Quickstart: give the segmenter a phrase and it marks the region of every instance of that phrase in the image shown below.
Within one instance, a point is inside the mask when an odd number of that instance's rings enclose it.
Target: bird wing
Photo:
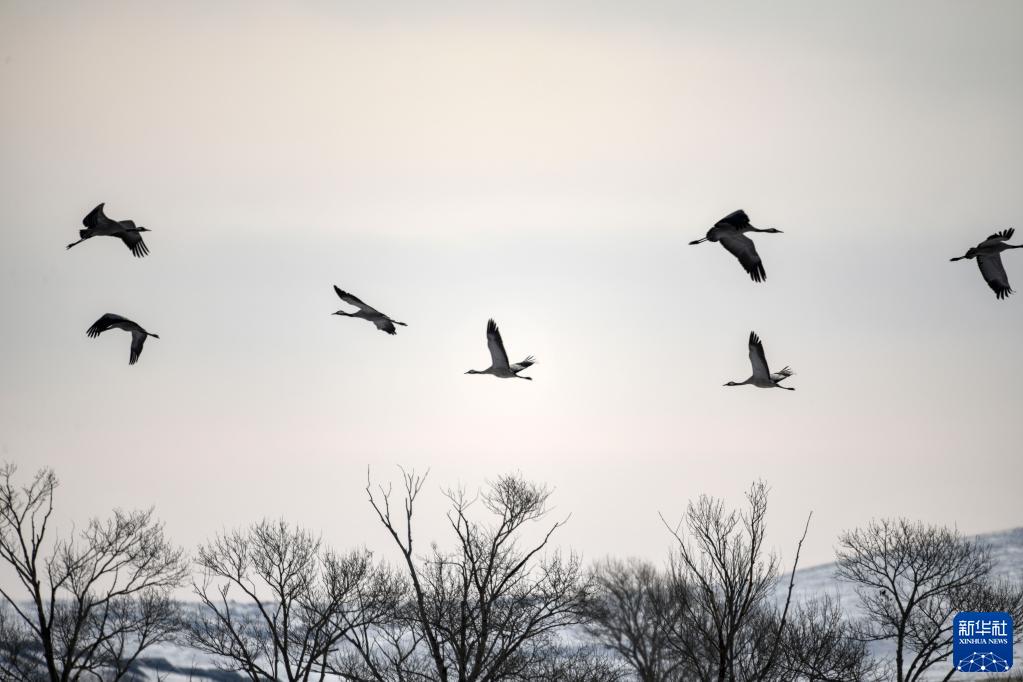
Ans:
[[[396,334],[396,329],[393,323],[393,321],[386,317],[379,317],[372,320],[373,324],[380,330],[392,335]]]
[[[94,338],[104,331],[109,330],[115,324],[121,322],[129,322],[127,319],[119,315],[107,313],[97,320],[87,331],[87,336]]]
[[[753,377],[759,379],[770,379],[771,375],[768,366],[762,342],[756,333],[751,331],[749,338],[749,355],[752,367]]]
[[[108,220],[104,212],[104,207],[105,203],[99,203],[83,220],[83,225],[87,228],[95,228],[102,222]]]
[[[130,357],[129,364],[134,365],[137,361],[140,355],[147,336],[147,335],[144,331],[134,330],[131,332],[132,336],[132,341],[130,351]]]
[[[535,364],[536,362],[534,356],[530,355],[523,360],[518,363],[513,363],[510,367],[513,371],[517,373]]]
[[[979,255],[976,259],[980,270],[985,280],[991,289],[995,292],[998,299],[1002,299],[1014,292],[1011,288],[999,254]]]
[[[338,296],[345,302],[355,306],[368,313],[381,314],[377,310],[366,304],[356,296],[342,290],[334,284],[334,289]]]
[[[130,250],[135,257],[143,257],[149,253],[148,248],[139,232],[133,230],[131,231],[125,231],[121,232],[117,235]],[[122,225],[132,221],[121,221]],[[134,228],[134,223],[131,224]]]
[[[777,383],[789,377],[794,375],[796,373],[787,366],[776,373],[771,373],[771,379]]]
[[[1012,237],[1014,233],[1014,228],[1009,228],[999,232],[993,234],[988,236],[986,241],[996,240],[997,241],[1006,241]]]
[[[509,362],[500,332],[494,320],[490,319],[487,326],[487,341],[492,360],[491,366],[494,368],[509,368]]]
[[[718,240],[731,254],[737,258],[744,269],[756,283],[766,280],[766,273],[753,241],[743,234],[736,232],[729,232],[721,235]]]
[[[748,226],[750,222],[750,219],[744,210],[741,209],[729,214],[718,221],[717,225],[724,224],[736,227],[741,227]]]

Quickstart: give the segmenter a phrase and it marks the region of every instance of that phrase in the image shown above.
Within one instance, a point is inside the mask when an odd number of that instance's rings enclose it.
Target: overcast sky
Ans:
[[[19,463],[23,475],[51,465],[62,479],[58,520],[64,528],[115,508],[155,507],[175,540],[189,547],[223,528],[277,515],[310,527],[337,546],[389,547],[363,493],[368,465],[375,479],[396,481],[397,465],[431,471],[421,537],[444,538],[438,488],[516,470],[554,486],[558,514],[573,514],[559,541],[593,559],[608,553],[663,558],[670,543],[656,513],[675,519],[700,492],[738,502],[758,476],[773,486],[769,539],[789,558],[807,512],[815,512],[803,559],[807,564],[830,561],[839,531],[898,514],[979,533],[1023,524],[1023,294],[998,302],[972,262],[948,262],[993,231],[1020,224],[1023,177],[1023,2],[789,3],[541,2],[482,8],[476,3],[156,3],[4,2],[0,7],[0,316],[0,457]],[[755,237],[769,277],[755,285],[719,245],[688,246],[720,217],[738,208],[785,233]],[[94,239],[66,252],[85,214],[103,200],[110,216],[147,225],[150,256],[137,260],[113,238]],[[794,367],[796,392],[721,387],[749,376],[746,341],[751,328],[762,336],[771,365]],[[536,354],[531,383],[462,374],[489,365],[484,333],[488,316],[499,321],[511,359]],[[359,320],[338,318],[334,283],[410,325],[391,338]],[[127,335],[115,330],[91,340],[84,331],[106,311],[125,315],[159,335],[129,367]],[[1010,280],[1023,292],[1023,251],[1004,257]]]

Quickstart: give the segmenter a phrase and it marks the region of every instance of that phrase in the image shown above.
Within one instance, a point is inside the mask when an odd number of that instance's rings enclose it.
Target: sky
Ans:
[[[220,531],[275,516],[309,527],[337,548],[367,546],[387,557],[391,542],[366,502],[366,480],[398,483],[399,467],[430,472],[417,528],[423,541],[448,539],[441,488],[474,487],[512,470],[553,487],[553,519],[572,516],[555,541],[591,560],[610,554],[663,560],[672,542],[657,514],[677,520],[689,499],[708,493],[736,506],[756,478],[772,486],[768,539],[788,563],[808,512],[813,513],[803,565],[831,561],[839,534],[881,516],[904,516],[976,533],[1022,525],[1023,294],[998,302],[972,262],[948,262],[998,229],[1021,227],[1023,3],[885,2],[160,3],[0,3],[0,317],[0,458],[17,463],[24,478],[41,466],[53,467],[62,481],[55,520],[64,532],[112,509],[154,507],[172,539],[189,549]],[[756,285],[718,244],[690,245],[721,217],[742,207],[758,226],[784,230],[755,237],[769,277]],[[67,251],[85,214],[102,201],[111,217],[146,225],[150,256],[136,260],[116,239],[96,238]],[[489,365],[484,332],[489,317],[498,320],[511,360],[535,354],[531,383],[463,374]],[[793,366],[792,392],[721,386],[748,377],[747,336],[760,334],[772,367]],[[361,320],[335,317],[334,283],[409,325],[390,338]],[[136,366],[128,366],[128,336],[115,330],[90,340],[84,330],[105,312],[122,313],[154,333]],[[1009,279],[1023,292],[1023,251],[1004,256]]]

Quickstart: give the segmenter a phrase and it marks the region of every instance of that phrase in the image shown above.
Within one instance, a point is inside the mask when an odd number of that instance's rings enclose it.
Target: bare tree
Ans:
[[[405,592],[395,598],[386,616],[373,623],[365,623],[350,630],[345,637],[348,646],[332,658],[331,670],[344,679],[353,682],[407,682],[434,679],[432,660],[422,652],[426,645],[422,628],[417,626],[417,609],[410,597],[411,592],[404,581]]]
[[[5,602],[0,604],[0,679],[21,680],[43,680],[48,679],[45,674],[45,664],[40,655],[41,647],[33,641],[31,631],[15,612]]]
[[[164,536],[163,526],[153,518],[152,511],[114,512],[111,520],[92,520],[78,533],[50,543],[47,537],[58,481],[51,469],[40,470],[29,484],[21,487],[13,482],[17,467],[8,463],[0,468],[0,559],[12,569],[22,590],[20,597],[11,591],[0,590],[8,612],[3,630],[12,636],[14,647],[4,641],[2,663],[5,679],[66,682],[84,677],[120,680],[147,647],[168,639],[178,626],[178,610],[169,593],[186,579],[187,566],[182,549],[172,546]]]
[[[518,676],[507,678],[507,682],[624,682],[630,679],[628,668],[605,652],[592,647],[578,646],[566,646],[562,647],[549,647],[544,656]]]
[[[350,630],[371,624],[388,610],[396,586],[388,569],[375,564],[367,551],[355,551],[342,556],[323,548],[319,539],[302,529],[289,526],[285,521],[263,521],[248,528],[220,535],[199,549],[197,561],[203,572],[202,580],[193,584],[202,608],[188,628],[190,645],[219,658],[224,669],[241,672],[255,682],[283,679],[293,682],[323,678],[330,658],[340,650]]]
[[[1022,597],[1008,586],[1002,588],[990,582],[992,564],[989,550],[952,529],[921,524],[902,519],[871,522],[867,527],[842,533],[837,562],[839,577],[855,584],[858,596],[868,616],[858,625],[858,636],[866,641],[891,640],[895,643],[895,674],[898,682],[920,680],[926,671],[951,655],[952,616],[959,610],[974,610],[981,604],[992,610],[1017,610]],[[955,672],[951,668],[945,679]]]
[[[963,611],[1005,611],[1011,614],[1014,622],[1020,622],[1023,617],[1023,583],[1011,580],[997,580],[987,574],[965,587],[953,590],[947,595],[926,600],[920,604],[916,614],[909,619],[908,640],[913,651],[924,654],[938,662],[952,653],[952,627],[954,614]],[[956,670],[952,664],[943,679],[948,680],[955,674]],[[1015,631],[1015,642],[1023,641],[1023,633]]]
[[[565,521],[551,523],[536,542],[519,546],[529,525],[542,521],[548,512],[549,489],[512,474],[500,477],[474,498],[459,490],[446,492],[451,505],[447,517],[455,542],[453,550],[445,551],[434,544],[426,555],[417,554],[413,526],[414,510],[426,477],[403,471],[404,497],[401,510],[396,516],[390,488],[366,486],[370,504],[402,555],[410,592],[406,610],[395,618],[390,656],[366,647],[364,642],[353,642],[363,662],[358,679],[387,680],[437,680],[441,682],[466,682],[527,679],[556,652],[555,632],[583,621],[582,605],[586,595],[585,577],[577,557],[544,552],[552,535]],[[469,517],[476,501],[493,517],[491,524]]]
[[[957,595],[956,611],[978,611],[982,612],[1003,611],[1010,613],[1014,621],[1018,623],[1023,622],[1023,580],[1008,578],[996,578],[989,575],[966,591]],[[1023,627],[1014,629],[1014,643],[1023,643]]]
[[[679,545],[672,566],[674,582],[685,589],[687,596],[684,617],[675,623],[671,640],[691,676],[701,680],[754,682],[775,679],[780,645],[787,623],[799,554],[809,526],[809,517],[796,549],[795,558],[783,608],[776,618],[770,617],[767,605],[773,595],[778,579],[778,557],[764,547],[769,488],[762,482],[755,482],[746,494],[748,508],[742,511],[727,511],[722,501],[705,496],[688,505],[685,517],[674,527],[661,518]]]
[[[867,682],[884,680],[884,676],[871,657],[865,643],[856,638],[853,628],[843,613],[838,602],[826,595],[812,598],[795,607],[790,624],[782,636],[779,669],[783,679],[811,682]]]
[[[679,588],[670,575],[658,569],[651,563],[635,559],[627,560],[606,559],[595,566],[592,572],[592,596],[587,605],[588,622],[586,628],[590,635],[619,655],[633,671],[641,682],[666,682],[677,679],[682,662],[670,640],[677,624],[685,618],[688,605],[687,591]]]

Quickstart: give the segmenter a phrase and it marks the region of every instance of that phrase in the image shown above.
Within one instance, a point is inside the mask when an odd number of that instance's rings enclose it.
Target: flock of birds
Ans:
[[[719,220],[703,238],[691,241],[689,245],[697,245],[706,241],[719,243],[736,258],[755,283],[766,280],[766,272],[755,245],[746,233],[782,233],[776,228],[758,228],[752,225],[746,211],[738,210]],[[1011,249],[1023,248],[1023,244],[1013,245],[1007,243],[1015,231],[1010,228],[991,235],[963,255],[950,260],[976,259],[982,276],[1000,301],[1013,293],[1001,260],[1001,252]],[[79,231],[79,240],[68,245],[68,250],[94,236],[118,237],[137,258],[150,253],[141,233],[151,231],[130,220],[114,220],[106,216],[102,202],[83,219],[84,229]],[[487,374],[500,378],[533,379],[519,374],[536,363],[532,355],[517,363],[510,363],[498,325],[490,318],[486,329],[487,343],[491,358],[491,366],[482,370],[468,370],[465,374]],[[762,342],[756,332],[751,332],[748,341],[749,356],[752,368],[752,375],[742,382],[728,381],[725,386],[751,385],[761,388],[796,389],[781,384],[795,373],[787,366],[777,372],[770,372]],[[135,322],[117,314],[106,313],[87,330],[87,336],[94,338],[108,330],[116,328],[129,332],[132,338],[129,364],[136,364],[147,337],[160,338]],[[336,311],[334,315],[358,318],[371,322],[377,329],[391,335],[396,334],[396,326],[408,326],[403,322],[397,321],[335,285],[334,290],[342,301],[357,308],[356,312]]]

